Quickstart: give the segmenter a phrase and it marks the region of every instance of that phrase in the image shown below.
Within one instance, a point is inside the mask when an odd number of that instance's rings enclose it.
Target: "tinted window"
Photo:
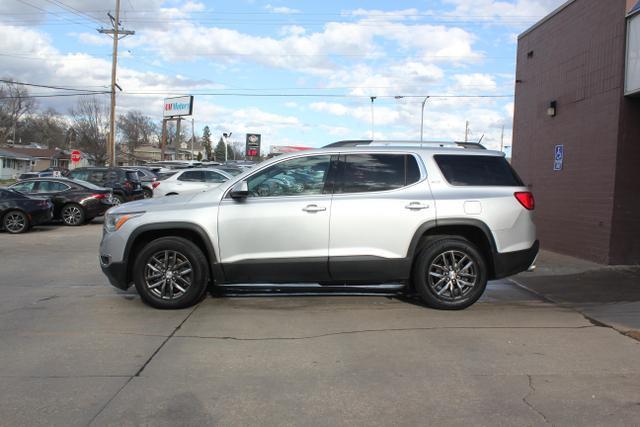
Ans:
[[[33,190],[35,183],[35,181],[30,181],[28,182],[23,182],[16,184],[11,187],[14,191],[18,191],[24,193],[31,193]]]
[[[70,172],[70,176],[74,178],[75,179],[81,180],[88,181],[90,175],[88,170],[74,170]]]
[[[204,173],[204,178],[205,182],[212,183],[222,183],[227,181],[226,177],[216,172],[212,171],[203,171]]]
[[[39,181],[36,191],[38,193],[51,193],[66,191],[69,187],[63,183],[50,181]]]
[[[177,179],[180,181],[202,182],[204,180],[203,171],[197,171],[193,170],[191,171],[186,171],[181,174]]]
[[[434,157],[443,174],[448,182],[453,185],[465,186],[522,186],[523,183],[504,157],[492,156],[452,155],[435,155]]]
[[[127,180],[136,182],[140,181],[141,176],[139,175],[144,175],[140,172],[136,171],[126,171],[126,178]]]
[[[352,193],[382,191],[397,189],[416,182],[420,180],[420,170],[415,158],[411,155],[393,154],[348,154],[341,157],[340,165],[341,175],[336,192],[343,193]]]
[[[288,196],[318,194],[322,194],[330,164],[330,155],[323,155],[321,156],[312,156],[288,160],[276,164],[252,176],[247,179],[250,195],[251,197],[258,197]]]

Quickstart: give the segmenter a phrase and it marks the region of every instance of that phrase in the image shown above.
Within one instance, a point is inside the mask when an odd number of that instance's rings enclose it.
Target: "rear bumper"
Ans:
[[[120,289],[125,290],[129,288],[129,284],[127,280],[127,268],[126,263],[111,263],[107,260],[103,259],[103,257],[100,257],[100,265],[103,272],[108,279],[111,285],[115,287]]]
[[[527,270],[534,262],[537,256],[539,249],[539,241],[536,240],[530,248],[525,250],[503,253],[493,253],[494,269],[494,275],[493,279],[498,279],[513,275]]]

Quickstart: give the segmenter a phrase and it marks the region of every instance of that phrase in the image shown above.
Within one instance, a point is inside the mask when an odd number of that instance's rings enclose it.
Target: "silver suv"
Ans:
[[[488,281],[517,273],[531,266],[539,249],[532,218],[534,198],[500,152],[424,144],[385,146],[334,147],[275,157],[213,189],[195,194],[127,203],[107,212],[100,250],[101,268],[114,286],[126,290],[133,282],[144,302],[156,308],[183,308],[201,301],[208,287],[244,283],[319,283],[323,285],[367,285],[399,283],[416,292],[428,306],[443,309],[464,309],[479,300]]]

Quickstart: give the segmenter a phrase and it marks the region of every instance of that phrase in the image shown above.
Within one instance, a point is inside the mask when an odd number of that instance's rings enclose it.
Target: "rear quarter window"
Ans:
[[[458,186],[523,186],[522,181],[504,157],[495,156],[473,155],[435,155],[434,158],[445,178],[451,185]]]

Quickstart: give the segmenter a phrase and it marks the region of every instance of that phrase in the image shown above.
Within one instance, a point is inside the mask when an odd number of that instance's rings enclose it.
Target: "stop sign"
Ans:
[[[71,160],[74,164],[75,163],[79,162],[81,158],[81,154],[80,151],[76,150],[75,150],[71,152]]]

